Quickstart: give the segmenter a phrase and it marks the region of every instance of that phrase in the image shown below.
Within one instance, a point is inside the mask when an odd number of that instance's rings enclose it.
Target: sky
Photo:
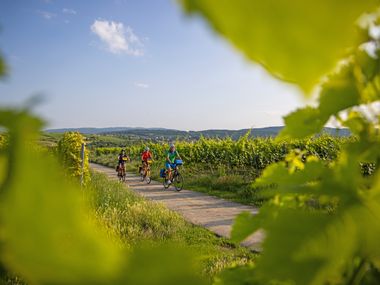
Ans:
[[[25,106],[36,96],[43,99],[32,109],[47,121],[47,128],[80,127],[159,127],[186,130],[221,129],[235,129],[283,125],[282,116],[305,104],[298,88],[273,78],[260,66],[248,61],[224,39],[213,32],[202,18],[186,16],[177,2],[168,0],[93,0],[89,1],[61,0],[0,0],[0,50],[9,68],[9,75],[0,82],[0,106]]]

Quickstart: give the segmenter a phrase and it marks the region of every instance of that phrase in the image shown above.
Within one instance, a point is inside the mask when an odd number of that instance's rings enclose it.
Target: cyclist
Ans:
[[[169,149],[166,154],[165,168],[166,168],[168,175],[168,181],[170,185],[172,178],[172,168],[176,167],[175,166],[174,164],[176,159],[181,159],[181,158],[178,152],[177,152],[174,144],[171,144]]]
[[[125,150],[124,149],[119,153],[118,160],[118,170],[123,169],[124,169],[125,162],[129,160],[129,157],[127,155]]]
[[[152,154],[149,147],[146,147],[144,151],[143,151],[141,155],[142,165],[142,169],[146,169],[148,166],[148,160],[152,160],[153,159]]]

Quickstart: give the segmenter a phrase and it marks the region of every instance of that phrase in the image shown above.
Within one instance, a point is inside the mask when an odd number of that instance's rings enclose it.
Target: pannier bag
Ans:
[[[165,169],[161,169],[160,172],[160,176],[161,178],[165,178],[166,176],[166,172],[165,174],[166,170]]]

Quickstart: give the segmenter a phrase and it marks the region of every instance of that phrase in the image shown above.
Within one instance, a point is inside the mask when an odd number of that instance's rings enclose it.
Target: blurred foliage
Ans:
[[[0,150],[4,148],[5,148],[5,147],[7,143],[7,138],[5,134],[0,134]]]
[[[85,144],[84,137],[78,132],[66,132],[63,136],[58,142],[57,151],[59,159],[63,166],[70,176],[74,177],[79,179],[83,173],[83,185],[88,184],[87,183],[90,178],[89,171],[88,156],[88,152],[85,146],[84,151],[84,159],[83,170],[82,167],[82,163],[81,150],[82,144]]]
[[[341,1],[337,0],[315,1],[211,1],[183,0],[187,11],[200,13],[209,21],[210,25],[240,49],[251,59],[260,63],[274,75],[297,84],[307,92],[326,74],[330,74],[323,79],[319,91],[318,106],[300,109],[285,117],[286,126],[279,139],[303,138],[319,132],[332,116],[342,125],[349,128],[357,138],[343,146],[337,161],[330,164],[323,163],[315,156],[308,157],[304,152],[296,151],[287,155],[286,160],[271,165],[265,169],[263,175],[254,182],[253,187],[267,187],[263,194],[270,199],[255,217],[245,212],[237,218],[232,233],[232,240],[241,241],[258,229],[265,229],[266,235],[263,246],[263,253],[255,267],[228,271],[218,280],[218,284],[379,284],[380,254],[378,243],[380,232],[380,172],[378,167],[380,159],[379,111],[367,104],[380,101],[379,75],[380,41],[370,32],[379,22],[377,13],[365,16],[366,24],[360,19],[361,28],[355,26],[359,17],[365,12],[374,12],[380,1]],[[364,177],[361,167],[362,163],[372,166]],[[362,36],[355,41],[355,31]],[[369,51],[369,46],[376,48]]]
[[[57,164],[49,157],[44,156],[39,152],[34,150],[33,145],[42,122],[31,116],[25,111],[1,110],[0,115],[0,125],[8,130],[9,143],[1,153],[1,160],[6,162],[0,170],[6,175],[0,186],[1,248],[1,263],[12,272],[19,274],[29,281],[36,284],[53,283],[59,280],[63,283],[76,283],[104,281],[108,279],[119,270],[118,264],[122,258],[113,245],[108,243],[90,222],[79,194],[79,190],[73,185],[68,184],[61,175]],[[102,265],[96,260],[103,260]]]
[[[280,137],[293,137],[302,138],[321,131],[324,126],[333,115],[340,121],[341,112],[362,104],[369,104],[380,100],[380,53],[377,48],[376,53],[373,57],[365,51],[361,45],[343,62],[337,71],[330,74],[322,84],[319,99],[319,103],[317,107],[307,107],[298,110],[286,116],[285,119],[286,126],[280,134]],[[380,43],[377,39],[372,38],[369,42],[377,45]]]
[[[361,33],[355,33],[355,22],[363,12],[372,12],[380,2],[376,0],[324,0],[314,1],[294,0],[290,2],[286,0],[270,0],[262,1],[240,0],[231,1],[225,0],[182,0],[180,1],[188,12],[200,14],[208,20],[211,26],[245,54],[248,58],[263,65],[271,74],[283,80],[296,83],[305,90],[310,91],[323,76],[334,68],[338,60],[344,56],[347,50],[363,39],[360,37]]]

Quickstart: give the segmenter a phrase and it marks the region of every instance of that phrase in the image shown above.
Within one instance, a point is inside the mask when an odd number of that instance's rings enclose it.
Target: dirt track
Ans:
[[[172,187],[164,191],[162,183],[152,181],[149,185],[144,182],[141,182],[139,177],[131,173],[127,173],[126,184],[132,190],[146,198],[163,204],[170,209],[179,213],[188,221],[194,224],[205,227],[219,236],[229,237],[234,218],[240,213],[246,211],[250,212],[254,214],[259,213],[257,208],[228,201],[197,192],[188,190],[183,190],[180,192],[175,191]],[[263,233],[258,231],[243,242],[242,245],[246,246],[254,250],[260,251],[260,245],[263,239]],[[95,164],[90,164],[91,168],[105,174],[111,179],[117,180],[115,169]]]

